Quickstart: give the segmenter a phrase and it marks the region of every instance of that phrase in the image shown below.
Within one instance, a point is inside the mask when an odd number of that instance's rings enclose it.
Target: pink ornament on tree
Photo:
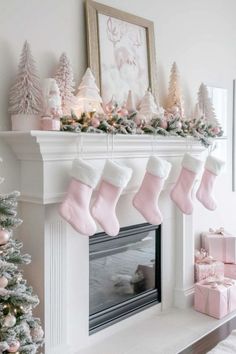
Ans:
[[[0,229],[0,245],[4,245],[5,244],[9,241],[10,235],[10,234],[7,230],[3,229]]]
[[[20,347],[20,342],[17,340],[12,343],[10,345],[8,349],[8,352],[11,353],[16,353]]]
[[[8,280],[5,276],[1,276],[3,277],[0,277],[0,288],[5,288],[8,284]]]

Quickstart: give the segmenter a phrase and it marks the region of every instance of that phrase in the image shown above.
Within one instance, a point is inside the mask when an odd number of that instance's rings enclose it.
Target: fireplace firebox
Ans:
[[[89,330],[90,334],[98,331],[106,327],[146,308],[154,305],[161,301],[161,226],[156,226],[148,224],[141,224],[132,226],[121,228],[119,236],[112,238],[103,233],[99,233],[89,238],[89,272],[90,276],[89,283]]]

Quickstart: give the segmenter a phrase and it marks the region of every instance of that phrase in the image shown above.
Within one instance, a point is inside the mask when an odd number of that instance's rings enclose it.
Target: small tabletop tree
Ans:
[[[175,62],[174,62],[172,66],[171,71],[169,85],[167,101],[166,108],[170,113],[178,113],[183,119],[184,115],[183,101],[182,97],[180,83],[180,78],[177,66]]]

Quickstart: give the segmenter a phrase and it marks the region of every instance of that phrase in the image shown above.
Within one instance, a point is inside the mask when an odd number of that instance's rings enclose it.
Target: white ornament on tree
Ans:
[[[74,85],[75,85],[74,81],[72,68],[70,64],[70,62],[66,54],[67,53],[62,53],[61,58],[60,56],[58,67],[55,76],[55,78],[59,88],[62,102],[62,110],[64,115],[69,115],[73,106],[75,102],[75,98],[73,93],[74,91]]]
[[[177,66],[175,62],[174,62],[172,66],[171,71],[169,85],[167,101],[166,107],[167,111],[174,114],[179,114],[183,119],[184,115],[183,101],[182,97],[180,83],[180,78]]]
[[[151,92],[148,89],[145,94],[142,100],[141,100],[139,113],[138,116],[140,115],[143,119],[143,115],[145,118],[145,122],[148,123],[150,122],[153,117],[153,116],[158,114],[157,106],[155,102],[154,98]]]
[[[95,112],[95,111],[99,114],[105,113],[104,112],[102,106],[102,99],[99,93],[99,90],[96,84],[94,75],[93,74],[90,68],[87,68],[87,69],[82,79],[82,81],[80,85],[79,84],[78,92],[76,96],[76,113],[79,114],[90,112]]]
[[[136,107],[132,91],[130,90],[129,90],[126,104],[126,108],[129,114],[131,114],[135,112],[136,112]]]
[[[12,87],[10,91],[9,106],[9,111],[12,115],[12,130],[24,130],[39,129],[40,123],[39,117],[42,109],[42,95],[39,78],[38,78],[36,69],[35,62],[31,53],[29,42],[25,41],[22,52],[15,84]]]
[[[209,93],[207,87],[204,83],[201,83],[198,93],[198,104],[199,108],[201,111],[203,116],[207,122],[209,124],[213,126],[214,127],[219,127],[220,125],[219,121],[217,120],[214,108],[211,100],[209,96]]]
[[[16,317],[14,315],[10,314],[8,314],[5,318],[4,322],[4,326],[9,328],[13,327],[16,323]]]
[[[8,284],[8,280],[5,276],[1,276],[0,279],[0,288],[5,288]]]

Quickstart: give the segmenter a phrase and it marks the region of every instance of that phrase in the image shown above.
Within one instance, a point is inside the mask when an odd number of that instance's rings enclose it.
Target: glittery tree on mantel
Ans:
[[[39,348],[43,343],[43,331],[39,319],[32,316],[32,309],[39,304],[38,297],[32,293],[32,289],[22,277],[22,272],[19,266],[23,264],[30,264],[30,255],[21,253],[22,243],[12,238],[12,232],[14,228],[21,224],[21,220],[17,216],[17,202],[18,192],[13,192],[6,195],[0,195],[0,354],[12,353],[19,354],[36,354]],[[0,182],[4,181],[1,178]]]

